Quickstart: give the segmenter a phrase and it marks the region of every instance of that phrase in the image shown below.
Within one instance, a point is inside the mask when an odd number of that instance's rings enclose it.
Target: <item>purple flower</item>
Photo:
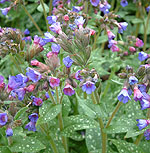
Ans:
[[[0,85],[3,84],[4,78],[4,77],[0,75]]]
[[[5,3],[6,1],[10,1],[8,0],[1,0],[0,3]]]
[[[74,23],[80,28],[78,29],[82,28],[85,21],[85,20],[82,16],[78,16],[75,20]]]
[[[54,53],[58,54],[61,48],[59,44],[52,43],[51,48],[53,53]]]
[[[136,121],[138,122],[137,127],[138,125],[139,130],[141,130],[146,127],[150,124],[150,120],[142,119],[137,119]]]
[[[34,97],[33,100],[33,105],[38,106],[42,106],[43,102],[44,101],[40,98],[38,98]]]
[[[27,70],[26,74],[29,79],[34,82],[34,83],[39,81],[42,77],[42,75],[40,73],[29,67],[25,70]]]
[[[35,126],[36,122],[32,122],[30,121],[27,125],[26,123],[25,129],[28,129],[28,131],[34,131],[35,132],[36,131],[36,127]]]
[[[150,7],[149,5],[146,9],[147,13],[148,12],[150,11]]]
[[[118,29],[118,33],[123,33],[123,31],[125,31],[128,25],[128,23],[126,22],[121,22],[119,23],[120,27]]]
[[[80,81],[84,80],[81,78],[84,78],[80,75],[80,71],[82,70],[78,70],[75,74],[75,79]]]
[[[121,4],[122,7],[124,7],[128,5],[128,1],[126,0],[121,0],[120,4]]]
[[[109,12],[110,7],[111,9],[111,5],[106,1],[102,4],[101,2],[100,7],[100,9],[99,7],[100,11],[101,11],[105,14],[108,14]]]
[[[45,94],[46,99],[50,98],[49,94],[48,93],[47,91]],[[51,93],[54,97],[54,92],[52,91],[51,92]]]
[[[140,84],[139,83],[138,88],[142,93],[145,92],[146,92],[146,85],[142,84]]]
[[[48,22],[48,24],[51,24],[56,23],[57,19],[57,16],[53,15],[52,16],[48,16],[47,18]]]
[[[31,42],[31,38],[33,37],[29,36],[26,36],[28,37],[23,37],[22,40],[25,40],[27,42]]]
[[[88,81],[82,85],[82,90],[88,94],[90,94],[95,91],[96,88],[94,83],[90,81]]]
[[[148,54],[142,51],[143,52],[139,52],[138,57],[139,60],[142,61],[146,60],[149,56]]]
[[[144,45],[143,41],[138,38],[136,38],[136,41],[135,46],[138,47],[142,47]]]
[[[143,95],[140,90],[139,90],[137,86],[135,86],[134,89],[134,100],[137,101],[137,100],[141,101],[143,97]]]
[[[50,82],[50,86],[53,87],[51,88],[59,86],[60,82],[60,79],[55,77],[50,77],[49,82]]]
[[[124,87],[121,91],[118,96],[118,100],[121,102],[126,103],[130,100],[132,99],[129,97],[128,91],[126,87]]]
[[[19,74],[15,76],[9,76],[8,88],[11,90],[17,89],[23,87],[25,87],[28,80],[28,78],[22,74]]]
[[[134,84],[138,83],[138,79],[134,76],[130,76],[129,79],[129,83],[130,85],[134,85]]]
[[[60,22],[55,22],[57,23],[54,23],[49,27],[51,31],[57,34],[62,34],[62,28],[61,30]]]
[[[29,35],[30,33],[31,32],[27,29],[25,29],[24,34],[25,35]]]
[[[47,43],[50,42],[56,42],[56,38],[48,32],[44,33],[45,38],[42,39]]]
[[[2,14],[6,16],[10,10],[12,8],[10,7],[6,8],[1,9]]]
[[[76,28],[77,30],[77,25],[75,24],[69,24],[70,29],[74,31]]]
[[[21,102],[24,98],[24,96],[26,92],[25,88],[18,88],[20,89],[15,89],[14,91],[18,96],[18,98]]]
[[[132,90],[129,86],[128,89],[128,93],[130,97],[132,94]]]
[[[8,113],[0,113],[0,125],[2,126],[6,124],[8,119],[7,114]]]
[[[66,84],[63,90],[64,94],[70,96],[74,95],[75,94],[75,90],[73,88],[70,84]]]
[[[144,133],[144,135],[146,140],[150,140],[150,129],[147,129]]]
[[[52,5],[55,6],[59,3],[60,0],[53,0],[53,1]]]
[[[8,137],[13,136],[13,132],[12,128],[7,128],[6,133],[7,138]]]
[[[111,52],[119,52],[120,51],[119,47],[113,44],[110,49],[113,51]]]
[[[38,114],[36,113],[31,113],[33,114],[29,115],[29,120],[32,122],[37,122],[38,118]]]
[[[111,48],[112,46],[117,44],[117,41],[110,39],[109,41],[108,48]]]
[[[68,56],[64,58],[63,57],[63,62],[66,67],[69,68],[70,68],[73,62],[73,60]]]
[[[77,12],[77,13],[81,11],[82,9],[82,7],[78,6],[73,6],[72,8],[74,9],[71,11],[76,12]]]
[[[99,5],[100,0],[90,0],[91,4],[96,7]]]
[[[141,110],[143,110],[149,108],[150,108],[150,101],[147,100],[143,98],[142,99],[140,102],[141,106]]]
[[[115,38],[116,36],[109,30],[107,30],[108,39],[111,40]]]

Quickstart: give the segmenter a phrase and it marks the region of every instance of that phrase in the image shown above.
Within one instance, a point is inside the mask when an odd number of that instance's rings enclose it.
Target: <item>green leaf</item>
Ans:
[[[127,141],[121,140],[117,140],[111,139],[112,143],[115,145],[116,145],[117,148],[120,153],[142,153],[144,152],[140,149],[142,148],[137,147],[135,144],[126,142]]]
[[[150,145],[149,141],[145,141],[143,142],[144,141],[140,142],[139,146],[143,151],[143,153],[150,153],[150,150],[149,143]]]
[[[4,104],[8,104],[20,102],[18,101],[4,101]]]
[[[43,8],[41,3],[37,8],[37,9],[39,12],[43,12]],[[49,11],[49,6],[48,8],[47,4],[44,3],[44,7],[47,14]]]
[[[120,82],[115,80],[111,79],[111,81],[117,84],[122,85],[124,84]]]
[[[0,153],[11,153],[10,149],[8,147],[2,146],[0,148]]]
[[[98,151],[95,151],[101,149],[101,137],[100,128],[98,127],[99,128],[86,129],[86,145],[88,149],[89,152],[95,153]]]
[[[76,116],[72,116],[64,118],[64,124],[65,126],[63,132],[62,130],[62,134],[66,136],[66,137],[70,137],[71,134],[75,132],[74,131],[92,128],[97,128],[99,126],[98,122],[97,122],[94,120],[86,116],[82,115],[74,115]]]
[[[26,153],[30,152],[29,153],[33,152],[37,152],[43,149],[45,149],[45,147],[40,141],[35,138],[31,137],[27,137],[23,138],[25,137],[21,137],[15,136],[17,137],[13,137],[13,143],[10,148],[11,151],[14,152],[28,152]]]
[[[55,105],[53,105],[49,103],[44,103],[46,104],[43,104],[40,110],[40,117],[37,122],[36,125],[37,125],[49,122],[50,121],[56,117],[61,111],[62,105],[61,104]]]
[[[24,115],[26,110],[28,109],[28,107],[24,107],[20,109],[16,114],[14,118],[14,120],[16,120],[20,119],[20,117]]]
[[[107,35],[104,35],[99,37],[98,36],[97,43],[100,44],[108,41],[108,36]]]
[[[68,96],[64,95],[62,103],[62,116],[68,116],[68,115],[71,110],[71,104],[69,99]]]
[[[134,19],[130,21],[134,24],[143,23],[143,20],[138,18],[134,18]]]

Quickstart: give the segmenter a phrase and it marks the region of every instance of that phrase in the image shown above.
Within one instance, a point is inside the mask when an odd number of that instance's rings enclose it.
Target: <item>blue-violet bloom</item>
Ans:
[[[85,82],[82,86],[82,90],[88,94],[90,94],[95,91],[96,87],[94,83],[90,81]]]

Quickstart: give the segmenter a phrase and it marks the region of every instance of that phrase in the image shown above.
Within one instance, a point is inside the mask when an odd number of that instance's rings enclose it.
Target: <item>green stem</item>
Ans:
[[[99,103],[100,99],[100,98],[98,94],[97,89],[94,91],[94,93],[97,103]]]
[[[50,98],[52,101],[52,103],[56,105],[56,103],[52,94],[50,90],[49,89],[48,93],[50,97]]]
[[[40,127],[42,131],[47,137],[49,140],[51,146],[54,153],[59,153],[55,144],[55,143],[50,135],[51,134],[48,134],[43,126],[40,126]]]
[[[102,141],[102,153],[106,153],[107,151],[107,134],[103,132],[104,126],[104,124],[102,118],[99,117],[98,119],[101,133]],[[93,103],[93,104],[97,104],[98,103],[95,98],[93,91],[91,95],[91,96]]]
[[[135,141],[134,144],[138,146],[143,136],[143,134],[140,134]]]
[[[52,4],[53,0],[50,0],[49,9],[49,17],[51,15],[52,11]]]
[[[122,104],[123,103],[119,102],[118,103],[111,116],[108,121],[106,125],[106,128],[109,126],[112,120],[119,109]]]
[[[45,9],[43,0],[40,0],[40,2],[41,2],[44,14],[45,20],[47,27],[47,31],[50,31],[47,18],[47,14]]]
[[[62,113],[61,111],[58,115],[58,119],[59,123],[60,131],[62,131],[64,127],[63,122]],[[68,149],[67,138],[63,136],[62,137],[62,141],[65,151],[65,153],[68,153]],[[60,102],[63,103],[61,102],[63,100],[61,98],[61,101],[60,101],[59,102],[59,96],[58,87],[56,87],[56,95],[57,103],[60,104]],[[56,103],[56,102],[55,101],[55,103]]]
[[[110,84],[110,80],[111,80],[115,72],[116,68],[114,66],[111,71],[111,73],[107,82],[107,84],[102,95],[102,97],[105,97],[109,89]]]
[[[25,12],[29,17],[30,19],[33,23],[41,35],[43,36],[43,32],[41,30],[32,17],[23,4],[22,6]]]
[[[147,37],[147,32],[149,23],[150,15],[150,11],[149,11],[147,19],[146,25],[144,29],[144,42],[143,51],[147,50],[146,49]]]

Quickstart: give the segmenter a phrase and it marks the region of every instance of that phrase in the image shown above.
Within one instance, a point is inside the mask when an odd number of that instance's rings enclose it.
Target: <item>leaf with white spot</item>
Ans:
[[[123,140],[119,140],[111,139],[112,143],[116,146],[119,152],[120,153],[143,153],[142,149],[138,147],[134,144],[133,143],[129,143]]]
[[[44,104],[40,111],[40,116],[36,124],[37,125],[49,122],[50,121],[56,117],[61,111],[62,104],[61,106],[61,104],[55,105],[50,105],[49,103],[45,103],[45,106]]]
[[[100,128],[98,127],[99,128],[86,129],[86,145],[88,149],[88,151],[93,153],[97,153],[96,149],[97,150],[100,150],[101,149],[101,145],[102,141],[101,143],[101,137]]]
[[[29,153],[33,152],[37,152],[43,149],[45,149],[45,147],[40,141],[35,138],[31,137],[21,137],[15,136],[17,137],[13,137],[13,143],[10,147],[10,150],[13,152],[25,152]]]
[[[8,147],[2,146],[0,148],[0,153],[11,153],[10,149]]]
[[[71,110],[71,104],[69,99],[68,96],[64,95],[62,102],[62,116],[68,116],[68,115]]]
[[[62,130],[62,135],[65,135],[66,137],[70,137],[70,134],[74,133],[74,131],[86,129],[93,128],[97,128],[99,124],[94,120],[86,116],[82,115],[75,115],[77,116],[72,116],[64,118],[64,124],[65,126],[63,132]]]

